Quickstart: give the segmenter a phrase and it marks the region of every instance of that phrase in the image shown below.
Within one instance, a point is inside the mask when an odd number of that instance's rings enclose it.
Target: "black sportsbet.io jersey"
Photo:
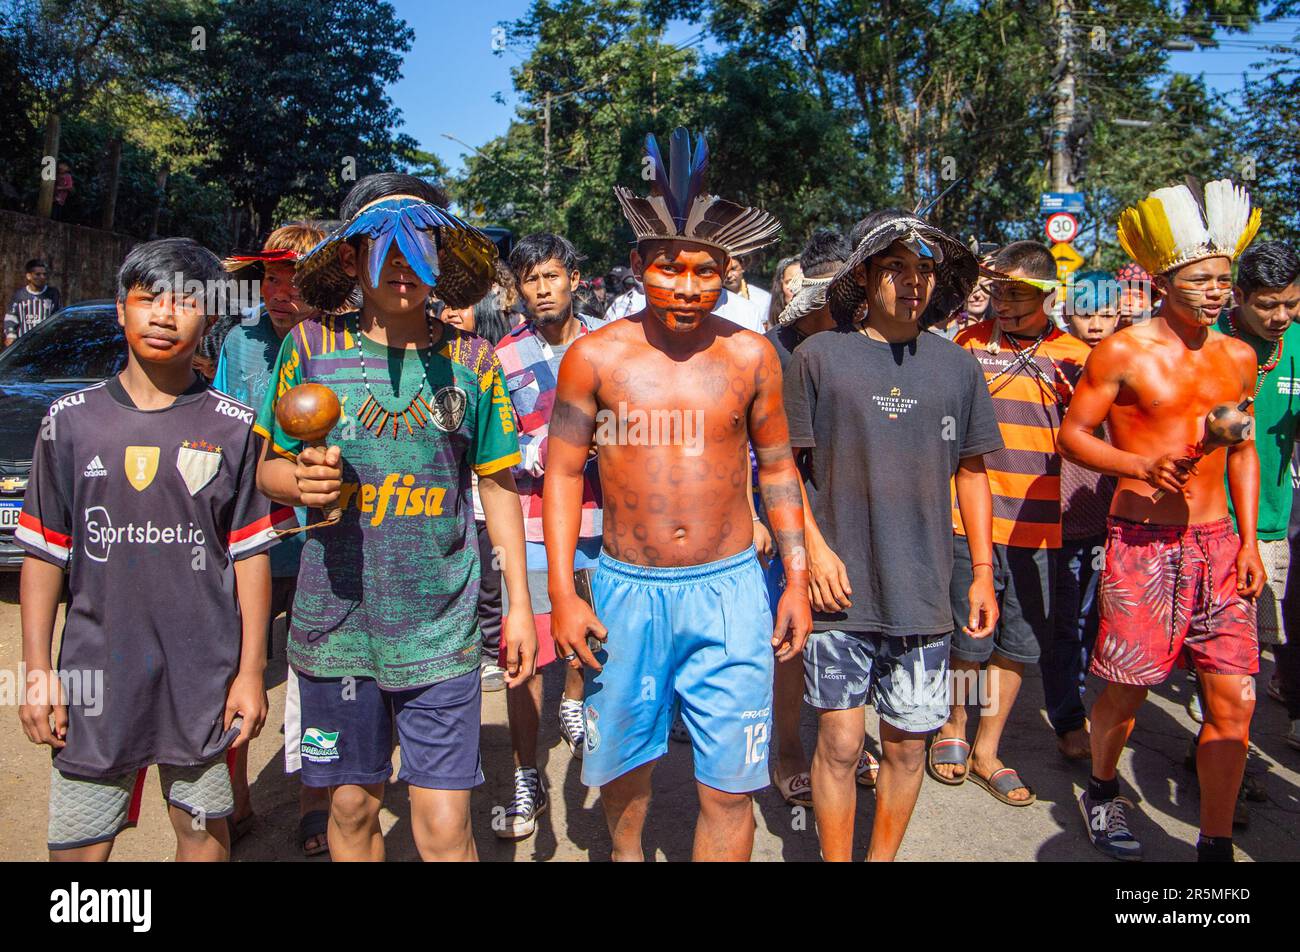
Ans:
[[[257,491],[255,479],[259,442],[252,431],[253,410],[198,383],[164,410],[138,410],[117,378],[56,400],[42,424],[15,540],[31,555],[68,569],[71,595],[57,669],[82,696],[70,698],[67,746],[54,752],[54,765],[66,774],[105,778],[153,764],[196,765],[218,756],[237,735],[222,730],[226,692],[238,668],[242,636],[232,563],[269,549],[275,529],[297,524],[293,510],[273,503]]]

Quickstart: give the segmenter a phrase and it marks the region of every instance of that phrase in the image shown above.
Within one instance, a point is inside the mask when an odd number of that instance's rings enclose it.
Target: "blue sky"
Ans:
[[[525,51],[511,49],[498,56],[492,52],[493,28],[502,21],[516,19],[527,10],[530,0],[392,0],[399,14],[416,32],[415,42],[403,65],[403,80],[389,90],[397,106],[403,110],[406,132],[457,170],[467,148],[444,137],[444,132],[477,147],[506,130],[517,102],[513,94],[509,71],[526,57]],[[1170,67],[1177,71],[1203,75],[1211,89],[1231,93],[1241,87],[1242,72],[1265,56],[1264,44],[1289,40],[1297,31],[1297,20],[1281,24],[1263,24],[1250,34],[1223,36],[1217,49],[1171,54]],[[667,33],[669,42],[682,42],[698,29],[678,23]],[[495,93],[504,95],[506,106],[493,99]]]

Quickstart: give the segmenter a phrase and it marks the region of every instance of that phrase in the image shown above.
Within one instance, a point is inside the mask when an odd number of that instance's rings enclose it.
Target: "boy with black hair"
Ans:
[[[580,280],[578,252],[567,239],[551,233],[536,233],[522,238],[511,251],[509,263],[525,307],[526,321],[509,332],[495,347],[518,423],[521,460],[514,470],[524,517],[529,588],[538,637],[537,675],[508,690],[507,707],[515,764],[513,800],[496,831],[503,839],[522,839],[534,833],[538,817],[548,806],[547,790],[537,766],[537,748],[542,699],[541,667],[555,660],[547,585],[548,573],[542,521],[543,496],[549,444],[549,425],[554,405],[560,362],[573,344],[594,329],[574,311],[574,290]],[[598,468],[593,454],[584,470],[579,537],[575,552],[574,572],[589,575],[597,563],[602,539],[602,512]],[[581,758],[585,744],[582,670],[568,667],[558,712],[561,737],[576,758]]]
[[[982,457],[1002,446],[986,387],[971,355],[921,328],[924,317],[943,316],[958,308],[976,279],[977,263],[962,243],[913,215],[886,209],[854,227],[860,243],[825,290],[836,328],[811,336],[796,349],[783,385],[792,448],[811,453],[811,485],[805,503],[821,532],[808,535],[810,588],[815,593],[813,630],[804,653],[806,699],[820,714],[811,788],[823,858],[839,862],[851,859],[856,805],[855,780],[865,737],[864,706],[870,701],[880,715],[883,756],[868,860],[892,860],[900,847],[923,779],[925,737],[948,719],[948,648],[954,622],[948,591],[953,562],[951,521],[945,507],[955,478],[957,502],[969,528],[969,559],[977,568],[968,585],[969,614],[959,622],[970,639],[986,638],[998,618],[991,573],[991,500]],[[828,571],[827,547],[844,576]]]
[[[341,519],[315,528],[304,545],[290,631],[289,660],[299,675],[302,710],[302,782],[330,790],[329,848],[334,860],[383,860],[385,848],[378,814],[390,776],[394,725],[401,748],[401,779],[409,782],[412,832],[422,859],[476,860],[469,815],[470,790],[483,781],[479,751],[481,639],[476,615],[480,576],[469,471],[475,471],[491,543],[499,549],[512,607],[503,628],[509,683],[520,684],[532,674],[536,643],[525,572],[523,521],[510,467],[520,462],[514,417],[499,366],[487,342],[434,319],[425,307],[431,291],[450,307],[470,306],[490,290],[497,250],[488,238],[437,204],[446,194],[413,176],[388,173],[363,178],[349,193],[339,216],[347,221],[296,266],[304,301],[324,314],[296,325],[286,337],[257,427],[269,440],[258,483],[270,497],[295,506],[342,509]],[[274,409],[280,395],[307,381],[333,389],[344,410],[325,446],[309,446],[280,428]],[[346,312],[346,303],[359,290],[362,310]]]
[[[1049,315],[1057,285],[1056,263],[1049,250],[1037,241],[1013,242],[996,253],[989,271],[992,319],[959,332],[954,343],[973,353],[982,367],[1004,446],[985,458],[993,501],[993,554],[990,569],[999,600],[1000,618],[992,638],[976,639],[955,631],[951,648],[955,690],[950,715],[931,747],[927,767],[932,777],[945,785],[959,785],[969,777],[1002,803],[1018,807],[1029,806],[1036,797],[1014,769],[1003,764],[998,755],[999,742],[1020,688],[1024,666],[1040,660],[1040,646],[1051,639],[1056,558],[1061,545],[1060,462],[1055,436],[1090,350],[1086,344],[1056,328]],[[967,557],[966,529],[960,512],[954,507],[955,545],[951,595],[954,620],[965,618],[969,611],[966,594],[975,567]],[[967,703],[977,699],[981,710],[973,747],[967,740]]]
[[[48,285],[48,264],[42,259],[34,258],[27,261],[25,267],[25,286],[16,290],[12,296],[3,321],[4,345],[8,346],[14,343],[18,337],[37,326],[62,307],[59,289]]]
[[[263,682],[270,581],[268,556],[277,528],[294,524],[292,510],[272,506],[255,488],[258,448],[251,409],[205,386],[191,371],[192,352],[215,316],[204,300],[223,278],[219,260],[189,239],[169,239],[136,246],[118,271],[117,310],[129,350],[122,374],[57,400],[41,428],[16,540],[27,552],[21,579],[24,664],[50,684],[50,695],[28,698],[19,715],[30,740],[54,748],[48,839],[51,860],[107,860],[118,832],[137,819],[144,770],[157,763],[177,842],[176,860],[226,860],[231,840],[226,822],[235,805],[224,753],[258,735],[268,710]],[[51,657],[53,629],[66,569],[71,597],[56,673]],[[91,672],[102,672],[102,689],[84,697]],[[60,682],[80,687],[82,696],[61,696]]]
[[[1292,557],[1288,536],[1293,494],[1289,469],[1300,421],[1300,291],[1300,254],[1284,242],[1272,241],[1253,245],[1240,256],[1234,288],[1235,306],[1220,316],[1216,329],[1250,344],[1259,360],[1257,390],[1254,404],[1255,444],[1260,466],[1260,491],[1256,531],[1259,549],[1268,580],[1255,605],[1259,643],[1273,646],[1277,667],[1268,694],[1284,701],[1291,724],[1287,743],[1300,747],[1300,651],[1296,643],[1300,633],[1293,624],[1284,624],[1283,601],[1298,559]],[[1229,496],[1230,511],[1236,515]]]

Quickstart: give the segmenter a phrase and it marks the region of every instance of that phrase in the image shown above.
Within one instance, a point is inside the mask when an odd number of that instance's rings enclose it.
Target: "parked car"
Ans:
[[[0,572],[20,569],[24,554],[13,540],[31,468],[33,448],[49,405],[61,396],[101,381],[120,372],[125,363],[126,351],[113,300],[81,303],[63,308],[0,353]]]

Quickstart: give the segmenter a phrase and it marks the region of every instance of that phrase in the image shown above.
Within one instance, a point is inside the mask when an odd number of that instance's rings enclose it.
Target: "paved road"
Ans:
[[[902,860],[1061,860],[1108,862],[1085,842],[1075,798],[1087,775],[1085,766],[1067,764],[1056,752],[1054,739],[1041,712],[1041,682],[1032,670],[1005,737],[1003,756],[1037,792],[1040,800],[1029,808],[1006,807],[972,784],[950,789],[927,779],[900,855]],[[536,836],[519,844],[499,842],[490,831],[493,809],[509,802],[512,769],[503,693],[484,695],[483,756],[487,783],[473,793],[473,815],[480,854],[489,861],[607,860],[609,841],[595,795],[580,783],[579,767],[560,741],[555,716],[562,679],[548,675],[542,739],[545,769],[554,797]],[[1193,725],[1183,707],[1190,684],[1178,677],[1151,696],[1121,764],[1122,781],[1141,808],[1134,825],[1152,861],[1193,860],[1199,798],[1194,777],[1181,763]],[[1252,825],[1237,835],[1239,859],[1272,861],[1300,859],[1300,753],[1284,745],[1285,712],[1261,692],[1253,732],[1270,802],[1251,805]],[[296,826],[296,789],[283,775],[284,654],[281,645],[267,675],[272,713],[264,733],[252,746],[250,777],[258,825],[236,851],[235,860],[300,860],[293,839]],[[25,741],[14,709],[0,710],[0,860],[43,860],[48,790],[48,752]],[[672,861],[689,860],[696,803],[689,748],[674,743],[655,776],[655,798],[645,836],[648,857]],[[756,861],[815,861],[819,856],[811,815],[789,809],[770,788],[757,797]],[[165,860],[171,858],[171,833],[155,780],[151,776],[140,826],[120,836],[113,860]],[[21,655],[16,576],[0,576],[0,670],[15,675]],[[391,860],[414,860],[406,789],[393,783],[382,817]],[[857,854],[865,855],[875,795],[865,790],[859,793]],[[811,751],[816,722],[806,710],[802,732]],[[878,736],[874,714],[868,714],[869,736]]]

